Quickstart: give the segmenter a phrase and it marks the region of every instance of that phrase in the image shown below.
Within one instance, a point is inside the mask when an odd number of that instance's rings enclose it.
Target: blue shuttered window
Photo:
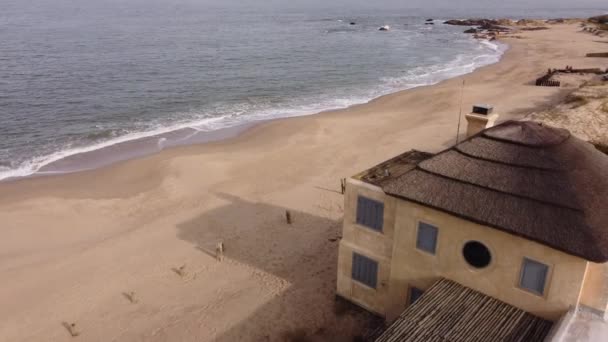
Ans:
[[[352,279],[353,279],[363,284],[375,289],[377,285],[377,280],[378,264],[376,261],[362,255],[353,252],[352,267]]]
[[[413,304],[423,295],[424,291],[414,287],[410,287],[410,294],[409,303],[410,305]]]
[[[377,231],[382,232],[383,224],[384,204],[381,202],[367,198],[362,196],[358,196],[356,218],[356,223],[360,225],[365,226],[372,229]]]
[[[419,249],[427,252],[435,255],[436,251],[437,239],[438,231],[437,227],[423,222],[419,222],[417,235],[416,246]]]
[[[532,260],[524,257],[521,273],[520,282],[520,287],[534,293],[543,296],[546,282],[546,278],[548,274],[549,268],[547,265]]]

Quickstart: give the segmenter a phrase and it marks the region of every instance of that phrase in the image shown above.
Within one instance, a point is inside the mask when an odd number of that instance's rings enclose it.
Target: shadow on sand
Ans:
[[[285,208],[267,204],[252,202],[227,194],[215,194],[229,204],[204,213],[192,220],[178,225],[178,237],[191,243],[203,253],[215,256],[215,243],[223,240],[225,247],[224,258],[248,265],[288,281],[291,285],[288,289],[257,310],[246,319],[238,323],[218,337],[218,341],[351,341],[368,329],[376,325],[377,321],[372,315],[356,307],[335,298],[338,246],[341,230],[341,213],[328,213],[327,218],[290,210],[293,220],[291,226],[285,222]]]

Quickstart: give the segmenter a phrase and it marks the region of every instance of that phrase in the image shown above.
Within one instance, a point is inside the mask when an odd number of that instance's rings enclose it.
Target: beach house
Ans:
[[[475,133],[460,143],[436,154],[412,150],[386,161],[346,180],[343,236],[339,248],[336,294],[392,322],[404,312],[431,289],[429,296],[450,295],[461,300],[469,297],[468,291],[526,313],[542,322],[555,322],[573,307],[584,306],[603,316],[608,306],[608,158],[590,144],[573,136],[567,131],[528,121],[509,121]],[[452,313],[450,317],[461,317],[462,313]]]

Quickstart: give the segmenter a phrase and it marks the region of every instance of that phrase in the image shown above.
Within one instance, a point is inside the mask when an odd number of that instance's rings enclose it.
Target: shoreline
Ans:
[[[360,107],[371,106],[384,101],[390,101],[408,94],[412,94],[447,83],[465,80],[467,76],[471,76],[499,66],[508,58],[514,44],[518,44],[518,40],[503,36],[496,42],[502,45],[504,49],[497,62],[479,67],[468,73],[445,79],[433,84],[419,86],[390,93],[374,98],[364,103],[355,104],[344,108],[331,109],[309,114],[275,118],[244,123],[236,126],[222,128],[212,131],[195,133],[200,135],[199,139],[191,139],[195,142],[180,143],[164,147],[160,150],[153,150],[155,143],[131,154],[127,153],[124,157],[114,159],[108,162],[102,162],[96,166],[70,171],[54,170],[55,166],[67,165],[83,156],[90,157],[102,156],[102,160],[107,151],[111,151],[122,146],[157,140],[168,135],[179,134],[193,129],[186,128],[119,143],[91,151],[71,155],[52,162],[42,167],[38,171],[26,176],[11,177],[0,180],[0,191],[3,184],[26,182],[31,179],[59,178],[73,175],[86,174],[113,168],[125,163],[129,163],[152,158],[169,158],[177,156],[183,153],[188,154],[194,149],[207,146],[214,147],[224,144],[229,145],[235,142],[244,142],[248,136],[256,134],[270,125],[293,121],[295,125],[298,120],[320,116],[327,116],[348,114],[353,111],[357,111]],[[539,108],[552,104],[556,101],[552,98],[547,104],[539,104]],[[466,129],[463,124],[460,131],[461,136]],[[463,122],[466,109],[463,105]],[[506,120],[503,115],[498,121]],[[523,117],[525,113],[517,116]]]
[[[462,74],[442,79],[434,83],[419,85],[404,89],[393,91],[370,99],[364,102],[354,104],[341,108],[330,108],[316,112],[308,112],[301,114],[282,116],[267,119],[248,121],[209,131],[202,131],[187,125],[183,127],[160,129],[161,133],[143,132],[131,134],[139,137],[129,138],[128,135],[119,137],[114,140],[81,147],[70,150],[60,150],[42,158],[50,160],[31,173],[0,178],[0,183],[12,182],[23,179],[65,175],[99,169],[127,161],[142,158],[164,152],[179,147],[222,141],[236,137],[252,127],[265,124],[272,121],[326,114],[324,113],[348,110],[355,107],[369,104],[381,98],[420,88],[430,87],[452,79],[462,77],[475,72],[480,69],[499,63],[510,48],[508,44],[500,41],[490,42],[483,40],[478,40],[478,44],[483,45],[491,44],[496,46],[496,51],[498,59],[496,62],[475,67],[472,71],[466,71]],[[17,173],[20,169],[6,171]]]
[[[0,339],[8,341],[73,341],[61,323],[74,321],[83,341],[229,341],[249,340],[281,341],[297,332],[333,341],[350,340],[364,329],[370,317],[354,309],[338,309],[335,298],[338,246],[342,231],[344,197],[340,194],[340,178],[348,177],[410,149],[436,152],[454,143],[463,78],[466,82],[462,98],[463,115],[475,103],[493,104],[500,121],[515,118],[549,107],[577,87],[537,87],[530,84],[549,68],[562,68],[567,65],[583,68],[603,66],[603,60],[584,57],[586,53],[604,51],[607,40],[582,32],[576,24],[555,24],[547,30],[525,32],[504,40],[511,46],[499,63],[480,68],[471,73],[433,85],[390,94],[360,105],[315,115],[279,119],[252,126],[232,138],[203,144],[183,146],[92,170],[55,176],[26,178],[0,183],[0,219],[3,235],[0,244],[0,276],[3,280],[0,296]],[[226,246],[224,261],[218,262],[214,256],[215,246],[220,240]],[[136,293],[137,305],[125,299],[124,293]],[[292,225],[285,224],[285,211],[292,213]],[[185,269],[185,276],[178,275],[174,269]],[[467,128],[463,118],[462,135]]]

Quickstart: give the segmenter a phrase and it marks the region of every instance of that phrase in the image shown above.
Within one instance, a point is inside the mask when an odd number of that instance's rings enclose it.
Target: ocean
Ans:
[[[606,12],[595,8],[518,8],[498,10],[494,7],[460,9],[430,8],[401,8],[398,4],[372,6],[367,2],[305,3],[271,1],[261,5],[262,1],[157,1],[0,0],[0,162],[0,180],[37,174],[69,172],[93,168],[120,160],[157,152],[170,146],[210,140],[225,136],[218,133],[270,119],[305,115],[366,102],[376,97],[397,91],[436,83],[499,61],[507,47],[497,43],[477,41],[462,31],[467,28],[443,25],[442,20],[475,16],[496,17],[560,17],[587,16]],[[388,32],[377,31],[382,25],[391,25]],[[430,17],[436,25],[425,25]]]

